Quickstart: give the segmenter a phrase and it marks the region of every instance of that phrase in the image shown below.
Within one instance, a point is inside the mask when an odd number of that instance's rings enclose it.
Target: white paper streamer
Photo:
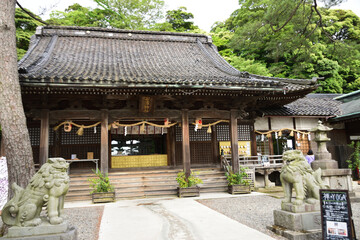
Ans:
[[[278,139],[278,134],[279,133],[275,132],[275,139]]]
[[[309,132],[308,136],[308,140],[311,141],[311,134]]]
[[[97,132],[96,125],[94,128],[94,134],[98,133]]]
[[[124,136],[128,135],[127,134],[127,127],[125,125],[124,130]]]

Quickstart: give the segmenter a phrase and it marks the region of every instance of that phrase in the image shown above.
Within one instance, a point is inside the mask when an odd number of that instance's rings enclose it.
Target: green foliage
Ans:
[[[54,11],[50,14],[50,18],[47,22],[51,25],[73,26],[96,27],[105,27],[109,26],[108,20],[111,12],[107,10],[98,9],[98,8],[92,10],[91,8],[83,7],[80,4],[76,3],[67,8],[64,12],[60,11]]]
[[[247,178],[248,176],[246,173],[246,168],[240,167],[240,169],[238,173],[235,173],[232,171],[231,170],[226,173],[226,175],[228,183],[229,186],[236,185],[248,185],[250,184],[249,180],[243,178]]]
[[[268,0],[240,0],[240,8],[233,12],[225,22],[216,22],[211,29],[214,44],[218,47],[219,53],[235,67],[240,70],[262,75],[287,78],[302,78],[323,77],[317,92],[330,93],[345,93],[358,89],[360,82],[360,31],[360,18],[350,10],[335,10],[316,7],[322,17],[320,26],[320,17],[316,12],[312,0],[305,0],[299,6],[300,0],[280,0],[276,1]],[[326,5],[333,5],[340,1],[325,0]]]
[[[354,149],[354,152],[350,155],[348,159],[346,160],[350,169],[355,170],[359,168],[360,166],[360,141],[354,142],[353,140],[350,145],[349,143],[349,147],[350,147]]]
[[[204,182],[199,178],[195,176],[193,172],[191,172],[190,176],[186,179],[185,173],[186,172],[183,171],[179,172],[176,179],[178,183],[180,188],[186,188],[190,187],[195,186],[198,184],[200,184]]]
[[[19,8],[15,8],[15,15],[16,37],[16,41],[18,60],[19,60],[23,57],[27,50],[29,46],[31,36],[35,33],[36,27],[42,25],[42,24],[35,20]]]
[[[92,171],[96,174],[96,178],[92,178],[87,180],[90,182],[90,186],[93,190],[92,189],[91,193],[110,192],[114,192],[114,188],[112,184],[110,184],[110,182],[109,178],[107,174],[102,174],[99,170],[95,171],[94,170]]]
[[[105,10],[109,13],[107,16],[109,26],[117,28],[128,29],[150,29],[154,27],[163,17],[163,12],[164,0],[93,0]]]
[[[172,29],[176,31],[177,32],[184,32],[198,28],[199,27],[195,26],[193,22],[191,21],[194,17],[192,13],[186,12],[187,8],[185,7],[180,7],[176,10],[170,10],[166,12],[166,21],[171,24]]]

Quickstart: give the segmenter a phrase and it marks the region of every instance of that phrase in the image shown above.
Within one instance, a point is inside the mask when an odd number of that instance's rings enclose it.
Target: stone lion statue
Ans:
[[[292,203],[296,205],[300,205],[306,202],[312,204],[319,200],[319,189],[328,188],[328,186],[323,183],[321,177],[321,169],[313,171],[311,167],[308,163],[300,150],[290,150],[284,152],[282,157],[284,162],[280,175],[280,179],[284,190],[285,198],[283,201],[285,203],[290,203],[291,201],[293,187],[296,194],[296,200]]]
[[[69,178],[67,171],[69,164],[62,158],[50,158],[31,179],[29,185],[24,189],[20,187],[15,183],[13,183],[12,188],[14,192],[14,197],[6,203],[2,211],[2,215],[1,216],[4,223],[10,226],[36,226],[42,223],[40,216],[43,206],[45,206],[50,223],[54,225],[64,222],[61,216],[64,205],[64,199],[69,187]]]

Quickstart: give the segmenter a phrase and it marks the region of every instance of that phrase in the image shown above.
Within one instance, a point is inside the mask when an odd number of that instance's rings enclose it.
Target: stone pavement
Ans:
[[[233,196],[226,193],[203,193],[200,197],[194,198],[162,198],[127,200],[120,200],[114,203],[104,204],[105,208],[102,218],[99,235],[99,240],[127,239],[128,240],[209,240],[254,239],[274,239],[269,236],[256,230],[242,224],[197,202],[196,199],[222,198],[231,197],[247,197],[242,195]],[[77,203],[66,203],[66,207],[76,207]],[[252,193],[252,195],[260,194],[262,193]]]

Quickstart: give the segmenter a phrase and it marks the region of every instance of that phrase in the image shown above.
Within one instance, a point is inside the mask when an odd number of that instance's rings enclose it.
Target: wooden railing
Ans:
[[[272,168],[276,167],[281,168],[283,164],[282,155],[263,155],[259,156],[239,156],[239,165],[243,167],[254,168],[262,168],[267,167]],[[223,155],[222,158],[222,164],[225,169],[226,162],[229,166],[230,165],[231,159],[231,155]]]

